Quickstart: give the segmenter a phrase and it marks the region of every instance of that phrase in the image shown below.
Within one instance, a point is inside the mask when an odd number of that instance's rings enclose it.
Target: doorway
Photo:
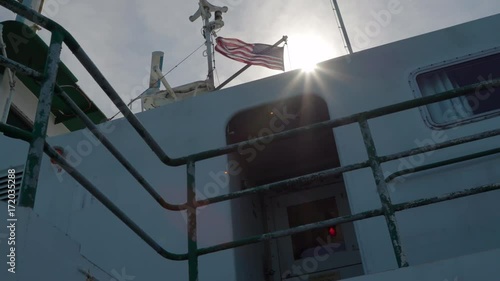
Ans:
[[[363,275],[363,270],[354,228],[352,223],[324,229],[318,229],[274,240],[264,245],[263,251],[252,250],[265,257],[265,280],[281,281],[316,280],[333,281]],[[333,130],[329,129],[313,130],[294,137],[255,144],[229,156],[231,161],[236,161],[241,169],[241,173],[231,178],[231,191],[249,188],[296,177],[340,166]],[[242,201],[235,203],[233,225],[237,234],[250,221],[260,217],[259,227],[265,232],[280,230],[350,214],[349,204],[343,179],[341,175],[311,186],[301,186],[296,190],[284,190],[263,196],[250,198],[252,210],[241,209],[246,204]],[[327,104],[322,98],[315,95],[302,95],[263,105],[243,111],[234,116],[228,124],[226,133],[227,143],[232,144],[263,136],[274,134],[320,122],[330,120]],[[247,261],[251,255],[249,250],[244,255]],[[252,229],[257,225],[252,222]],[[237,268],[240,261],[236,261]]]

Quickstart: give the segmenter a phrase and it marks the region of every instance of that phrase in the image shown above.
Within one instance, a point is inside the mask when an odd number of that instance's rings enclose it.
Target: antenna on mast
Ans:
[[[199,7],[197,11],[194,15],[190,16],[189,19],[192,22],[196,21],[200,16],[204,22],[203,31],[203,35],[205,39],[206,51],[207,55],[208,67],[208,77],[209,83],[212,88],[215,88],[214,81],[214,77],[213,72],[214,72],[212,52],[212,44],[213,44],[211,35],[214,31],[223,27],[224,23],[222,19],[222,13],[226,13],[228,10],[228,6],[221,7],[210,4],[207,0],[199,0]],[[215,20],[210,22],[210,19],[213,13],[215,13]]]

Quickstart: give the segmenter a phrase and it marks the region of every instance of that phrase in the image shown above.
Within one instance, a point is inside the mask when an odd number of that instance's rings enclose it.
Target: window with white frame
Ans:
[[[500,53],[485,56],[450,65],[444,65],[440,68],[433,68],[433,70],[421,73],[416,76],[416,81],[420,92],[423,97],[434,95],[476,84],[480,85],[475,90],[466,95],[436,103],[430,104],[426,106],[427,119],[433,126],[444,127],[461,122],[472,121],[500,113],[500,88],[487,85],[487,83],[500,78]]]

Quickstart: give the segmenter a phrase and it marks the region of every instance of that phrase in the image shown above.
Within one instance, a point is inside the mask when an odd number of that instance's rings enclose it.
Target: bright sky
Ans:
[[[203,43],[201,33],[202,21],[191,23],[187,18],[197,10],[197,0],[150,0],[146,1],[120,0],[46,0],[45,8],[43,13],[61,24],[72,33],[126,102],[137,96],[148,87],[151,52],[157,50],[165,52],[164,72],[170,69]],[[273,44],[285,34],[289,37],[288,47],[285,51],[285,65],[287,70],[305,67],[314,63],[343,55],[345,51],[330,0],[209,0],[212,4],[229,6],[229,12],[223,16],[226,26],[217,34],[224,37],[234,37],[248,42]],[[500,0],[338,0],[355,52],[490,15],[500,13]],[[69,52],[65,49],[63,60],[80,80],[79,84],[108,117],[118,111]],[[207,71],[206,60],[200,50],[166,77],[173,87],[206,78]],[[216,55],[216,85],[225,80],[244,65]],[[252,67],[228,86],[235,85],[281,73],[260,67]],[[0,20],[14,19],[13,15],[0,7]],[[137,102],[132,110],[139,111],[141,103]],[[49,34],[40,33],[45,40]]]

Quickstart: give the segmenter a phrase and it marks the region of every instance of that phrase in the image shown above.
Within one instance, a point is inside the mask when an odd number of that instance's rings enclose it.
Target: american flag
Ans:
[[[258,65],[272,69],[284,71],[284,61],[283,59],[284,47],[276,47],[264,44],[252,44],[246,43],[238,39],[217,37],[215,50],[221,54],[231,59],[251,65]]]

